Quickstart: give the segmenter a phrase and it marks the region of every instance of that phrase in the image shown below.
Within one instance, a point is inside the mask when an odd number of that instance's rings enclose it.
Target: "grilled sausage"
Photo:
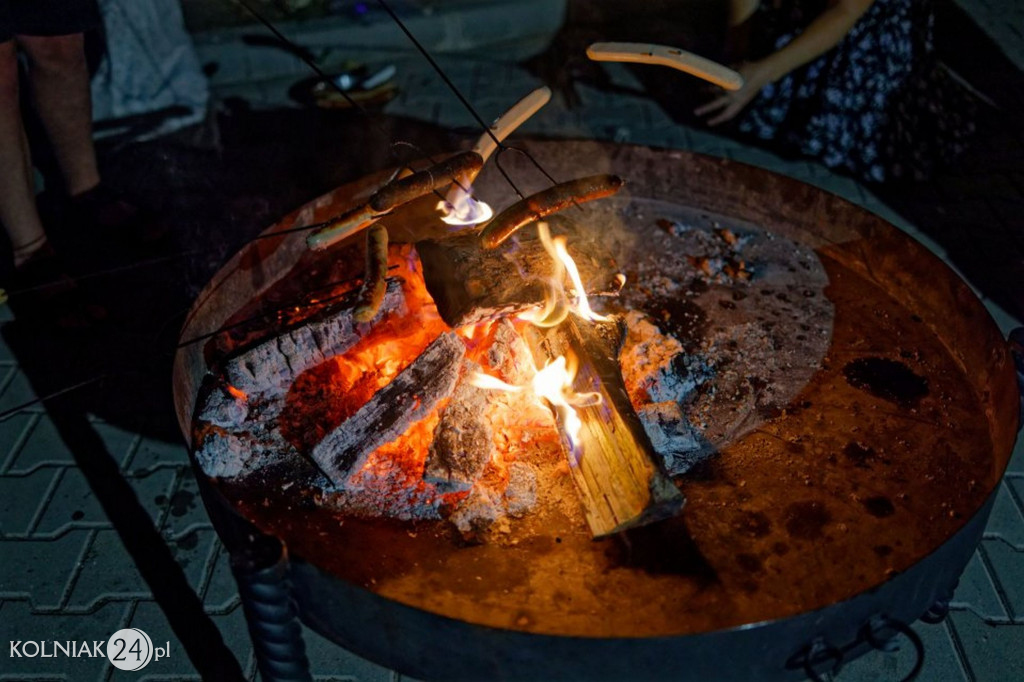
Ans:
[[[357,322],[362,323],[371,321],[377,314],[383,301],[386,291],[386,277],[388,269],[388,234],[386,229],[383,225],[375,224],[368,231],[366,237],[366,264],[363,284],[359,293],[359,302],[353,313],[353,319]]]
[[[492,249],[496,248],[525,225],[567,208],[574,203],[585,202],[613,195],[624,185],[623,181],[618,175],[602,174],[582,178],[559,184],[524,199],[508,207],[493,219],[481,232],[481,238],[484,249]]]
[[[478,173],[483,164],[483,160],[479,154],[469,151],[460,153],[442,162],[403,178],[397,179],[384,186],[370,198],[369,205],[376,213],[384,213],[426,194],[431,191],[445,187],[461,176]]]

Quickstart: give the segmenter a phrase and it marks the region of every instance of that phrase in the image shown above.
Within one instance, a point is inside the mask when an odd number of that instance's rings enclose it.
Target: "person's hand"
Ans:
[[[733,119],[742,109],[754,99],[763,87],[771,81],[765,66],[759,62],[748,62],[741,65],[737,70],[743,78],[744,84],[739,90],[728,91],[694,110],[694,115],[703,116],[719,112],[707,119],[708,126],[715,126]]]

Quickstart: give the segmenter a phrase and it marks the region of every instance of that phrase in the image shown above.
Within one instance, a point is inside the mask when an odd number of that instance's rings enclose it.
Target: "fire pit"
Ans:
[[[425,679],[794,677],[862,651],[947,596],[979,538],[1017,431],[1018,394],[1007,345],[970,290],[922,247],[863,209],[801,183],[743,165],[684,153],[580,142],[530,143],[527,149],[559,179],[606,171],[627,180],[623,193],[550,217],[551,232],[568,235],[568,249],[579,263],[583,289],[614,294],[604,275],[626,275],[620,295],[590,300],[598,311],[617,313],[626,324],[581,325],[580,348],[612,347],[617,367],[580,366],[605,380],[603,408],[624,421],[607,433],[631,433],[656,451],[640,516],[656,507],[656,517],[599,533],[579,461],[565,457],[565,423],[525,388],[540,367],[537,350],[568,340],[536,339],[528,324],[492,313],[452,331],[442,318],[471,319],[480,305],[455,309],[434,301],[428,258],[453,258],[457,245],[428,198],[401,207],[385,220],[391,243],[380,309],[369,323],[352,320],[364,265],[361,238],[311,253],[299,231],[257,240],[237,255],[202,293],[187,324],[174,378],[179,421],[203,473],[215,480],[205,499],[211,510],[225,506],[288,548],[291,580],[301,619],[329,638],[375,661]],[[328,219],[363,202],[388,176],[380,175],[340,188],[285,218],[267,234]],[[476,195],[501,207],[515,198],[496,170],[488,166],[474,185]],[[539,178],[525,157],[509,153],[502,164],[515,178]],[[459,275],[471,297],[486,299],[503,282],[474,280]],[[530,250],[530,237],[523,233],[516,254]]]

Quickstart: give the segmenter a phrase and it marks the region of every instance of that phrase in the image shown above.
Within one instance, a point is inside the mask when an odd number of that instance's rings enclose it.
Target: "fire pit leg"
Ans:
[[[946,617],[950,609],[950,603],[954,595],[955,590],[960,580],[956,580],[953,585],[944,591],[940,596],[929,608],[925,613],[920,616],[921,621],[928,624],[937,624],[942,622]]]
[[[237,582],[261,678],[269,682],[286,681],[311,681],[297,608],[292,596],[288,570],[289,563],[284,546],[275,538],[267,536],[251,537],[252,542],[245,550],[231,553],[232,571]]]
[[[289,563],[284,545],[276,538],[263,533],[231,509],[226,501],[205,476],[197,471],[197,482],[201,497],[215,529],[230,556],[231,569],[237,583],[261,678],[270,682],[300,682],[311,681],[297,608],[293,598],[288,572]]]

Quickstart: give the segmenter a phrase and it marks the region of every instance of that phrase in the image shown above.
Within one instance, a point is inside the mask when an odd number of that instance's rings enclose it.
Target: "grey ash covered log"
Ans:
[[[286,393],[296,377],[304,371],[348,350],[365,334],[365,326],[355,322],[353,315],[357,301],[354,295],[341,298],[338,303],[327,307],[314,318],[241,350],[224,361],[223,373],[229,384],[248,394],[278,395]],[[404,303],[401,279],[389,277],[383,302],[375,318],[367,324],[373,324],[389,314],[404,312]]]
[[[366,404],[326,436],[313,450],[311,454],[313,460],[335,485],[344,486],[352,475],[364,465],[368,456],[378,448],[402,435],[410,425],[428,415],[441,400],[451,395],[459,378],[466,347],[452,331],[441,335],[387,385],[376,392]]]
[[[472,385],[466,378],[480,367],[467,359],[463,364],[462,377],[449,402],[443,410],[429,450],[424,473],[425,480],[436,484],[445,491],[459,491],[469,489],[481,475],[494,451],[493,432],[487,416],[488,392]]]
[[[470,231],[440,240],[427,240],[416,243],[416,248],[422,262],[426,285],[444,321],[453,327],[457,327],[524,311],[540,304],[545,298],[545,283],[552,275],[553,265],[534,229],[526,228],[519,236],[518,242],[510,241],[493,250],[482,250],[478,231]],[[569,232],[568,250],[576,262],[588,295],[617,294],[623,285],[614,259],[595,237],[573,228],[561,229],[569,221],[559,221],[551,225],[561,233]]]

